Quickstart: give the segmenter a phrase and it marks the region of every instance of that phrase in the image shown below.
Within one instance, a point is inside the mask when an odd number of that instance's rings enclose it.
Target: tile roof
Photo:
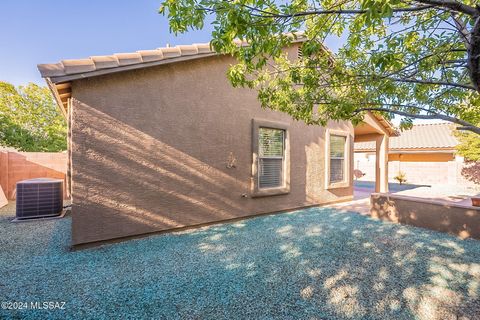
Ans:
[[[119,53],[111,55],[99,56],[92,56],[82,59],[71,59],[49,64],[38,64],[37,67],[41,74],[45,79],[55,98],[55,99],[65,117],[68,109],[68,102],[71,97],[71,81],[118,72],[143,68],[212,56],[217,54],[213,49],[209,43],[195,43],[190,45],[180,45],[172,47],[169,46],[151,50],[141,50],[130,53]],[[293,39],[290,43],[295,43],[302,42],[306,40],[302,32],[286,34]],[[247,46],[248,42],[236,39],[234,42],[237,46]],[[325,51],[329,52],[325,46]]]
[[[175,58],[194,55],[198,57],[214,53],[209,43],[199,43],[190,45],[181,45],[173,47],[166,47],[153,50],[141,50],[131,53],[119,53],[111,55],[101,56],[93,56],[84,59],[64,60],[57,63],[45,64],[40,64],[37,66],[43,78],[55,78],[88,73],[101,70],[117,68],[134,65],[138,65],[141,68],[143,64],[165,60],[169,60]],[[243,44],[240,40],[239,45]]]
[[[452,149],[458,144],[458,140],[454,136],[452,132],[454,128],[452,124],[444,122],[440,123],[414,125],[412,129],[401,132],[399,136],[390,138],[389,143],[389,149],[392,150],[421,149]],[[354,147],[355,151],[368,151],[375,150],[375,142],[357,142]]]
[[[43,78],[48,78],[54,83],[65,82],[90,76],[112,72],[152,66],[153,65],[173,62],[189,58],[193,59],[216,54],[209,43],[195,43],[190,45],[179,45],[172,47],[168,46],[152,50],[141,50],[130,53],[119,53],[111,55],[101,56],[90,56],[89,58],[69,60],[63,60],[57,63],[43,64],[38,64],[37,67]],[[289,33],[285,34],[292,38],[292,43],[303,42],[306,38],[303,32],[299,32]],[[247,46],[248,42],[237,39],[234,41],[237,46]],[[324,50],[331,54],[331,52],[324,46]]]

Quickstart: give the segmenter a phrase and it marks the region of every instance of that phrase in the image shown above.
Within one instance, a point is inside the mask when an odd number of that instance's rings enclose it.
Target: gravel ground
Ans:
[[[458,239],[442,233],[377,221],[354,213],[340,213],[334,209],[315,208],[268,216],[172,234],[161,235],[74,252],[69,252],[71,218],[10,224],[14,210],[12,206],[0,210],[0,301],[32,302],[65,301],[65,310],[0,310],[0,318],[108,319],[113,317],[127,319],[155,318],[218,319],[224,318],[279,319],[480,319],[480,241]]]

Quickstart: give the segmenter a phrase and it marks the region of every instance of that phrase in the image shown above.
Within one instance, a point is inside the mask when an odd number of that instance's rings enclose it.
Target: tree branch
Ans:
[[[477,91],[480,91],[480,60],[479,62],[480,56],[480,16],[476,20],[474,25],[471,31],[470,39],[470,43],[467,50],[468,56],[468,68],[471,81]]]
[[[451,13],[451,16],[455,24],[456,28],[458,32],[461,36],[466,47],[468,47],[470,43],[470,38],[468,30],[464,23],[455,13]]]
[[[448,9],[454,12],[462,13],[476,17],[480,15],[480,11],[476,8],[454,0],[415,0],[415,2],[424,4],[420,6],[393,9],[393,13],[411,12],[415,12],[433,8],[441,8]],[[261,9],[246,5],[243,6],[253,11],[259,12],[258,16],[266,18],[290,18],[314,15],[335,14],[364,14],[368,12],[368,10],[358,9],[343,9],[321,10],[302,11],[300,12],[288,14],[278,14],[269,12]]]
[[[477,89],[473,86],[464,84],[445,82],[447,81],[440,81],[426,80],[418,79],[404,78],[406,79],[400,78],[394,78],[386,77],[383,79],[393,80],[391,81],[400,82],[410,83],[427,84],[431,85],[448,86],[462,88],[477,91]]]
[[[466,121],[453,117],[441,114],[436,113],[426,114],[415,114],[398,110],[393,110],[388,108],[380,107],[367,107],[363,108],[355,109],[355,113],[359,113],[365,111],[373,111],[384,112],[398,115],[410,118],[425,119],[434,119],[443,120],[461,125],[460,130],[464,130],[469,131],[476,133],[480,135],[480,128]]]
[[[339,9],[321,10],[303,11],[295,13],[289,14],[279,14],[267,12],[254,7],[243,5],[253,11],[262,13],[255,16],[266,18],[287,18],[300,17],[314,15],[344,14],[346,15],[359,14],[364,14],[370,11],[369,10],[357,9]],[[435,5],[424,5],[422,6],[392,9],[393,13],[409,12],[413,12],[422,11],[428,9],[435,8]]]
[[[479,16],[479,11],[474,7],[465,4],[455,0],[414,0],[415,2],[427,5],[432,5],[436,7],[440,7],[452,10],[453,11],[461,13],[464,13],[468,15],[476,17]]]

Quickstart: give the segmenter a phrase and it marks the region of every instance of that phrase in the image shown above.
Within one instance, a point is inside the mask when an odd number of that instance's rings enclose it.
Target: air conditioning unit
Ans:
[[[63,207],[63,180],[47,178],[38,178],[17,182],[16,187],[16,216],[17,220],[58,216],[62,213]]]

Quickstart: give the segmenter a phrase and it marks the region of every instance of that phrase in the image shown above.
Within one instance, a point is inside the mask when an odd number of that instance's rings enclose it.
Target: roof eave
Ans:
[[[71,74],[71,75],[58,76],[48,77],[52,83],[56,84],[59,83],[63,83],[98,76],[120,72],[139,69],[162,65],[184,61],[199,59],[214,56],[219,54],[213,52],[211,53],[204,53],[193,55],[187,56],[183,56],[150,62],[147,62],[135,64],[103,69],[87,72]]]
[[[52,93],[59,109],[60,109],[61,113],[64,117],[65,119],[67,116],[67,109],[65,106],[64,102],[63,102],[58,89],[54,82],[48,77],[46,77],[45,80],[47,84],[47,85]]]
[[[374,113],[372,113],[374,117],[378,120],[387,131],[388,132],[390,137],[393,137],[400,136],[400,132],[393,126],[393,124],[382,116],[378,114]]]

